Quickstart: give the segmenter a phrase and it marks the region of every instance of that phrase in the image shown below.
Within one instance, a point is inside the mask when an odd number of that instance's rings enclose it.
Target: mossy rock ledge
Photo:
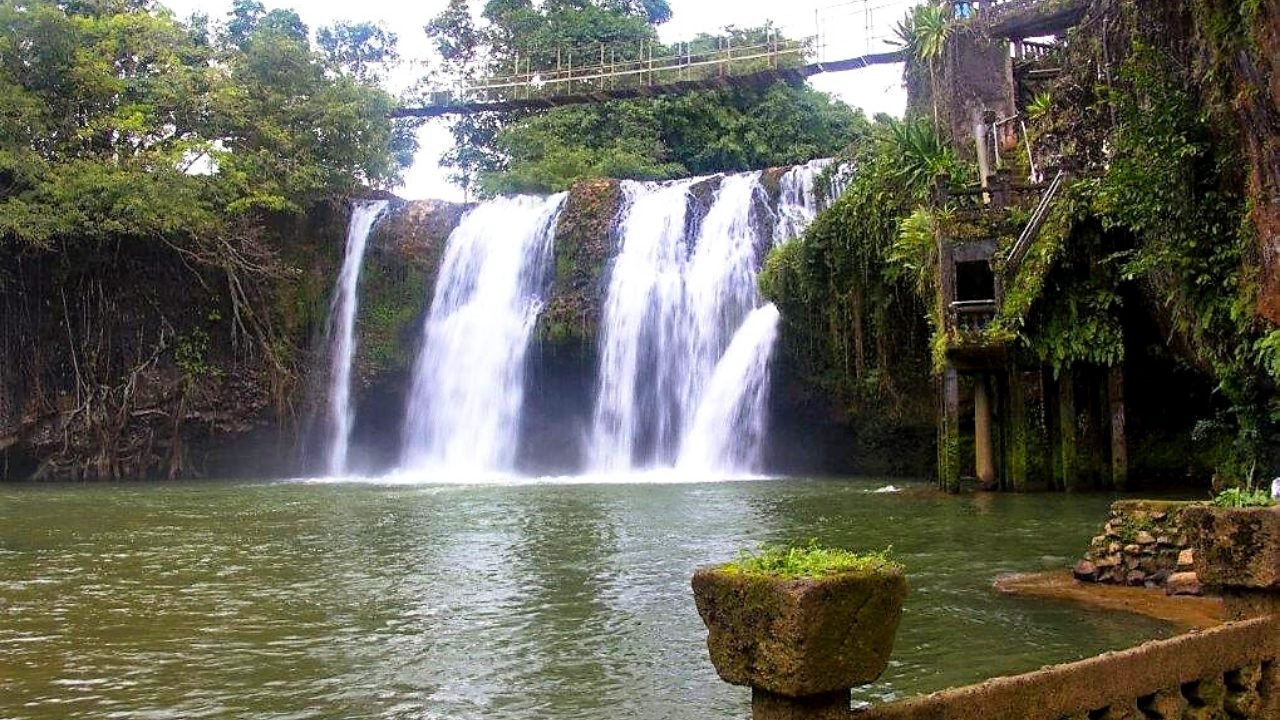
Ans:
[[[698,611],[709,632],[707,644],[711,660],[721,678],[731,684],[748,686],[786,697],[802,698],[836,692],[875,681],[887,667],[907,590],[906,576],[896,567],[796,578],[741,572],[718,566],[699,569],[691,580]]]
[[[555,264],[547,305],[539,316],[536,333],[541,340],[554,343],[576,343],[585,346],[593,345],[598,332],[606,286],[609,260],[615,251],[615,232],[622,204],[621,182],[610,179],[594,179],[575,184],[570,191],[556,226],[553,251]]]
[[[395,201],[372,231],[360,281],[361,300],[357,322],[358,338],[357,374],[362,385],[368,386],[391,374],[407,372],[415,357],[422,320],[428,309],[448,238],[471,206],[435,200]]]

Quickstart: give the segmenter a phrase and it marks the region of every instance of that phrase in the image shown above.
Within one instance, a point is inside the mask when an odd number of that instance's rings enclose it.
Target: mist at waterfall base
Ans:
[[[658,483],[761,478],[770,474],[765,451],[768,442],[770,374],[780,322],[778,311],[759,296],[756,277],[768,249],[801,233],[820,209],[814,181],[829,161],[819,160],[787,170],[771,198],[757,172],[656,183],[624,181],[603,294],[600,328],[593,353],[571,357],[541,348],[534,331],[555,271],[554,237],[567,194],[495,198],[470,209],[449,236],[431,297],[425,298],[420,347],[402,409],[381,405],[379,413],[401,413],[397,461],[390,467],[361,461],[358,438],[349,452],[354,342],[347,334],[356,302],[360,257],[373,224],[368,205],[355,208],[333,310],[339,338],[333,342],[329,393],[333,430],[325,481],[363,480],[389,484],[446,483]]]

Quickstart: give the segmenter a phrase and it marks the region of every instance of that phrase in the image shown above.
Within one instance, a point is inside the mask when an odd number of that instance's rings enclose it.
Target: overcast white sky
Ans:
[[[669,0],[674,18],[659,29],[663,40],[669,42],[690,38],[700,32],[712,32],[727,25],[756,26],[770,19],[790,37],[813,36],[820,24],[828,50],[825,59],[832,60],[885,49],[874,38],[883,36],[914,0],[710,0]],[[312,29],[341,20],[378,22],[398,34],[401,56],[420,59],[430,51],[422,27],[447,4],[447,0],[361,0],[261,0],[268,8],[285,7],[294,9]],[[899,66],[879,66],[856,71],[815,76],[811,84],[873,114],[881,111],[900,116],[906,104]],[[405,185],[398,193],[408,198],[461,199],[461,190],[448,182],[436,159],[451,143],[446,120],[434,119],[420,133],[421,149],[414,167],[406,173]],[[182,18],[199,11],[221,20],[229,10],[231,0],[160,0]],[[476,6],[484,0],[472,0]]]

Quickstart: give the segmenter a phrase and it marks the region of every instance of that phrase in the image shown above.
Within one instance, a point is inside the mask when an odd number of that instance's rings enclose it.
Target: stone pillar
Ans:
[[[949,492],[960,492],[959,439],[959,382],[957,370],[949,366],[943,371],[941,380],[940,405],[938,412],[938,471],[940,487]]]
[[[752,687],[752,720],[850,720],[851,693],[848,689],[823,694],[797,698],[793,698],[773,693],[763,689]]]
[[[1204,586],[1222,595],[1230,619],[1239,620],[1268,615],[1280,615],[1280,507],[1229,509],[1204,505],[1191,507],[1181,512],[1180,521],[1193,548],[1196,573]],[[1263,663],[1260,684],[1261,706],[1257,718],[1280,718],[1280,662]]]
[[[1074,375],[1071,368],[1067,367],[1061,371],[1058,381],[1058,411],[1059,425],[1058,432],[1060,485],[1064,490],[1073,491],[1077,489],[1078,481],[1078,433],[1074,386]]]
[[[1015,492],[1025,492],[1028,478],[1028,428],[1026,408],[1026,392],[1021,373],[1015,364],[1008,372],[1008,416],[1005,420],[1008,426],[1008,447],[1006,453],[1005,471],[1008,476],[1008,483]]]
[[[1128,474],[1128,455],[1127,448],[1123,369],[1122,365],[1113,365],[1108,372],[1108,397],[1110,409],[1111,463],[1111,478],[1114,489],[1123,490],[1127,488]]]
[[[974,384],[975,416],[975,462],[977,478],[982,489],[994,489],[996,485],[996,473],[992,432],[992,412],[990,392],[986,377],[978,375]]]

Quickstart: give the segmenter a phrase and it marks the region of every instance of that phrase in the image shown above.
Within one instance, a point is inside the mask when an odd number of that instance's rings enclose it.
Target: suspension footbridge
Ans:
[[[482,112],[553,108],[568,105],[681,94],[699,90],[733,87],[764,87],[779,81],[796,84],[821,73],[840,72],[905,61],[905,52],[895,41],[894,25],[920,0],[849,0],[817,9],[811,24],[790,27],[770,25],[749,34],[750,40],[734,43],[732,37],[703,36],[693,41],[666,44],[652,41],[528,48],[501,63],[507,72],[442,84],[427,90],[423,106],[399,108],[392,115],[400,117],[431,117]]]

